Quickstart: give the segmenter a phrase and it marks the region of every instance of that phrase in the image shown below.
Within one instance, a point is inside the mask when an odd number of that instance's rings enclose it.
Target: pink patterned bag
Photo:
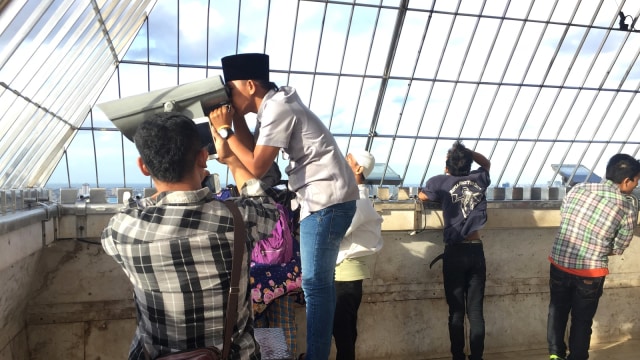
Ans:
[[[275,204],[280,214],[279,219],[271,235],[266,238],[256,242],[255,246],[252,251],[252,259],[255,263],[262,264],[279,264],[288,263],[291,259],[293,255],[293,241],[290,223],[290,217],[286,208],[280,204]]]

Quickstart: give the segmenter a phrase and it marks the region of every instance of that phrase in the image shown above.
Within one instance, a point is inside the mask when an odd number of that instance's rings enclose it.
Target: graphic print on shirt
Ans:
[[[461,211],[465,219],[468,215],[482,199],[482,188],[475,182],[471,180],[464,180],[458,182],[452,187],[450,191],[452,203],[460,203]]]

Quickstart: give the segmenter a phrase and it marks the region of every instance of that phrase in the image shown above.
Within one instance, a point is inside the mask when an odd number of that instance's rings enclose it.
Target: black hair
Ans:
[[[177,182],[182,180],[188,171],[193,168],[198,154],[202,147],[198,131],[193,120],[180,113],[174,112],[157,113],[142,122],[136,131],[134,138],[134,142],[143,162],[153,177],[164,182]]]
[[[278,91],[280,89],[279,88],[274,82],[270,82],[265,80],[251,80],[253,81],[261,87],[267,91],[272,90]]]
[[[626,178],[633,179],[640,174],[640,162],[628,154],[623,154],[619,153],[611,157],[607,165],[605,178],[617,184],[621,184]]]
[[[446,166],[450,175],[457,176],[464,176],[469,175],[473,161],[472,152],[464,146],[460,140],[457,140],[453,145],[448,151],[447,155]]]

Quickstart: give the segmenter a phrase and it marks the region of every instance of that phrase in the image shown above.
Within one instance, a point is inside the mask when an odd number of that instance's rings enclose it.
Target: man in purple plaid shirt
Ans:
[[[565,359],[567,348],[564,339],[569,315],[571,312],[571,326],[569,334],[569,347],[570,353],[567,359],[576,360],[588,359],[592,324],[603,289],[605,277],[608,273],[608,255],[622,255],[632,239],[638,213],[637,202],[631,193],[636,187],[640,178],[640,163],[628,154],[616,154],[609,160],[606,170],[606,181],[599,183],[581,183],[574,186],[563,200],[561,211],[561,222],[549,257],[550,263],[550,300],[547,331],[550,359]]]
[[[136,131],[134,141],[139,152],[138,164],[144,175],[151,176],[158,191],[155,195],[137,202],[133,200],[111,219],[102,236],[103,247],[121,266],[133,285],[138,319],[137,330],[130,350],[129,359],[152,359],[175,351],[215,346],[222,350],[224,321],[230,284],[233,244],[233,217],[226,205],[216,199],[207,187],[202,186],[208,155],[207,148],[201,145],[197,129],[192,120],[178,113],[163,113],[143,122]],[[232,339],[231,359],[252,360],[261,358],[259,348],[253,335],[253,321],[248,276],[248,257],[255,241],[271,234],[279,214],[265,191],[266,185],[253,177],[229,150],[225,140],[213,131],[219,160],[228,165],[242,196],[234,200],[243,216],[247,230],[247,250],[243,257],[237,318]]]

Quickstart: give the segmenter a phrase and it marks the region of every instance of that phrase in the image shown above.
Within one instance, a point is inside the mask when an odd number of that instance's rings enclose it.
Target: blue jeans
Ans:
[[[334,282],[336,261],[341,241],[350,225],[356,209],[356,201],[351,201],[343,203],[336,204],[313,213],[303,219],[300,224],[301,265],[302,269],[302,283],[306,304],[307,340],[306,360],[328,360],[330,352],[336,299]]]
[[[603,292],[605,277],[582,277],[564,272],[551,263],[550,268],[550,300],[548,316],[547,337],[550,354],[554,354],[564,358],[568,349],[564,341],[569,313],[571,313],[571,326],[569,334],[569,344],[570,354],[567,359],[576,360],[583,360],[589,358],[588,352],[590,345],[593,318],[596,312],[600,298]]]
[[[449,319],[448,323],[451,346],[452,360],[464,360],[465,335],[464,324],[465,312],[468,317],[470,325],[470,355],[469,360],[481,360],[483,356],[485,333],[485,324],[483,314],[483,305],[486,277],[486,264],[482,244],[462,244],[446,245],[443,260],[443,276],[446,300],[449,306]]]

